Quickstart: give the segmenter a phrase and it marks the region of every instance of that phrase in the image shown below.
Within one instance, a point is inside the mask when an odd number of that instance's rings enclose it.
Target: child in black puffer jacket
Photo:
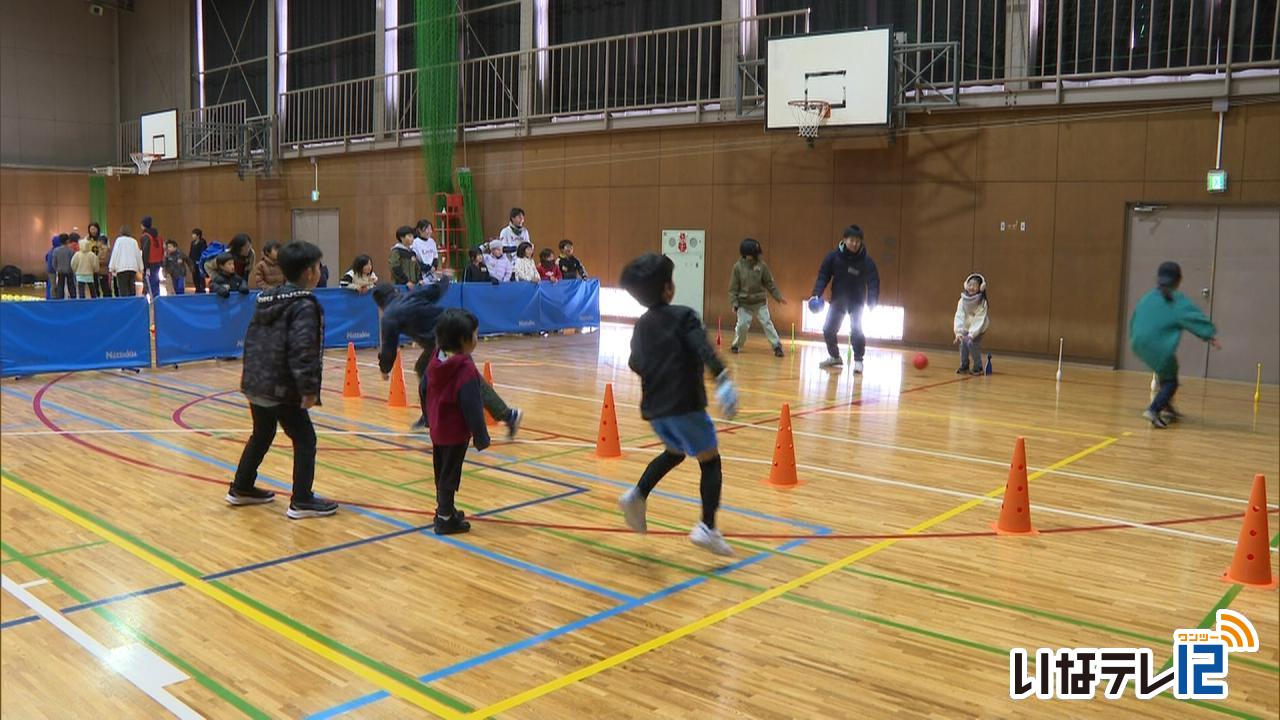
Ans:
[[[233,291],[242,294],[247,294],[249,290],[247,281],[235,273],[234,258],[231,253],[227,252],[220,255],[216,258],[214,271],[210,279],[210,288],[212,292],[223,298],[228,298]]]

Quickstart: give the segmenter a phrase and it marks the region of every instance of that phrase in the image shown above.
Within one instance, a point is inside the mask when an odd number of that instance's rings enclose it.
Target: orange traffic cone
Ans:
[[[776,438],[772,464],[769,477],[767,482],[771,485],[782,488],[790,488],[800,484],[798,480],[791,420],[790,416],[789,405],[784,403],[782,407],[781,416]]]
[[[402,363],[402,352],[398,350],[391,373],[387,404],[392,408],[407,408],[407,400]]]
[[[491,387],[493,386],[493,381],[491,363],[487,361],[484,364],[482,373],[484,381]],[[491,426],[499,425],[499,421],[489,413],[488,409],[485,409],[485,413],[486,425]]]
[[[606,385],[604,400],[601,411],[596,452],[596,456],[600,458],[616,458],[622,456],[612,386],[611,382]]]
[[[1267,589],[1276,589],[1279,583],[1272,571],[1268,541],[1269,535],[1265,477],[1258,473],[1254,478],[1249,505],[1245,512],[1244,518],[1232,564],[1222,577],[1223,581]]]
[[[1026,459],[1024,438],[1018,437],[1016,442],[998,522],[991,525],[999,535],[1039,535],[1031,523]]]
[[[353,343],[348,342],[344,382],[343,396],[347,398],[361,398],[361,393],[359,375],[356,360],[355,348]]]

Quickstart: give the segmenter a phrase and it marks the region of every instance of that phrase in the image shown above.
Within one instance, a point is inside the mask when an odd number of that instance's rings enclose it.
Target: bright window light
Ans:
[[[870,339],[891,340],[902,340],[905,318],[904,308],[899,306],[879,305],[873,309],[864,307],[862,314],[862,329],[865,336]],[[831,305],[825,302],[822,309],[816,313],[811,312],[806,303],[803,308],[802,328],[805,333],[821,333]],[[850,322],[846,316],[837,335],[848,338],[850,332]],[[602,290],[602,313],[603,311],[603,288]]]
[[[607,287],[601,286],[600,291],[600,311],[602,316],[609,317],[635,319],[643,315],[646,309],[622,288]]]

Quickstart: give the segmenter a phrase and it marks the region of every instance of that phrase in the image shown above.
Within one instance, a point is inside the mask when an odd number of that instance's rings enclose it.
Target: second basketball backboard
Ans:
[[[140,130],[141,134],[140,151],[144,153],[152,153],[159,156],[157,159],[165,160],[178,158],[179,152],[177,110],[167,110],[158,112],[140,115]]]

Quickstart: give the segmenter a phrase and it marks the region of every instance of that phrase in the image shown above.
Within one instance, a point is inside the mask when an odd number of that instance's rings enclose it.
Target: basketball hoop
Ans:
[[[820,126],[824,124],[830,115],[831,107],[830,103],[826,101],[793,100],[788,102],[797,125],[799,136],[811,141],[818,136]]]
[[[152,162],[163,157],[157,153],[131,152],[130,156],[136,167],[137,174],[142,175],[148,175]]]

